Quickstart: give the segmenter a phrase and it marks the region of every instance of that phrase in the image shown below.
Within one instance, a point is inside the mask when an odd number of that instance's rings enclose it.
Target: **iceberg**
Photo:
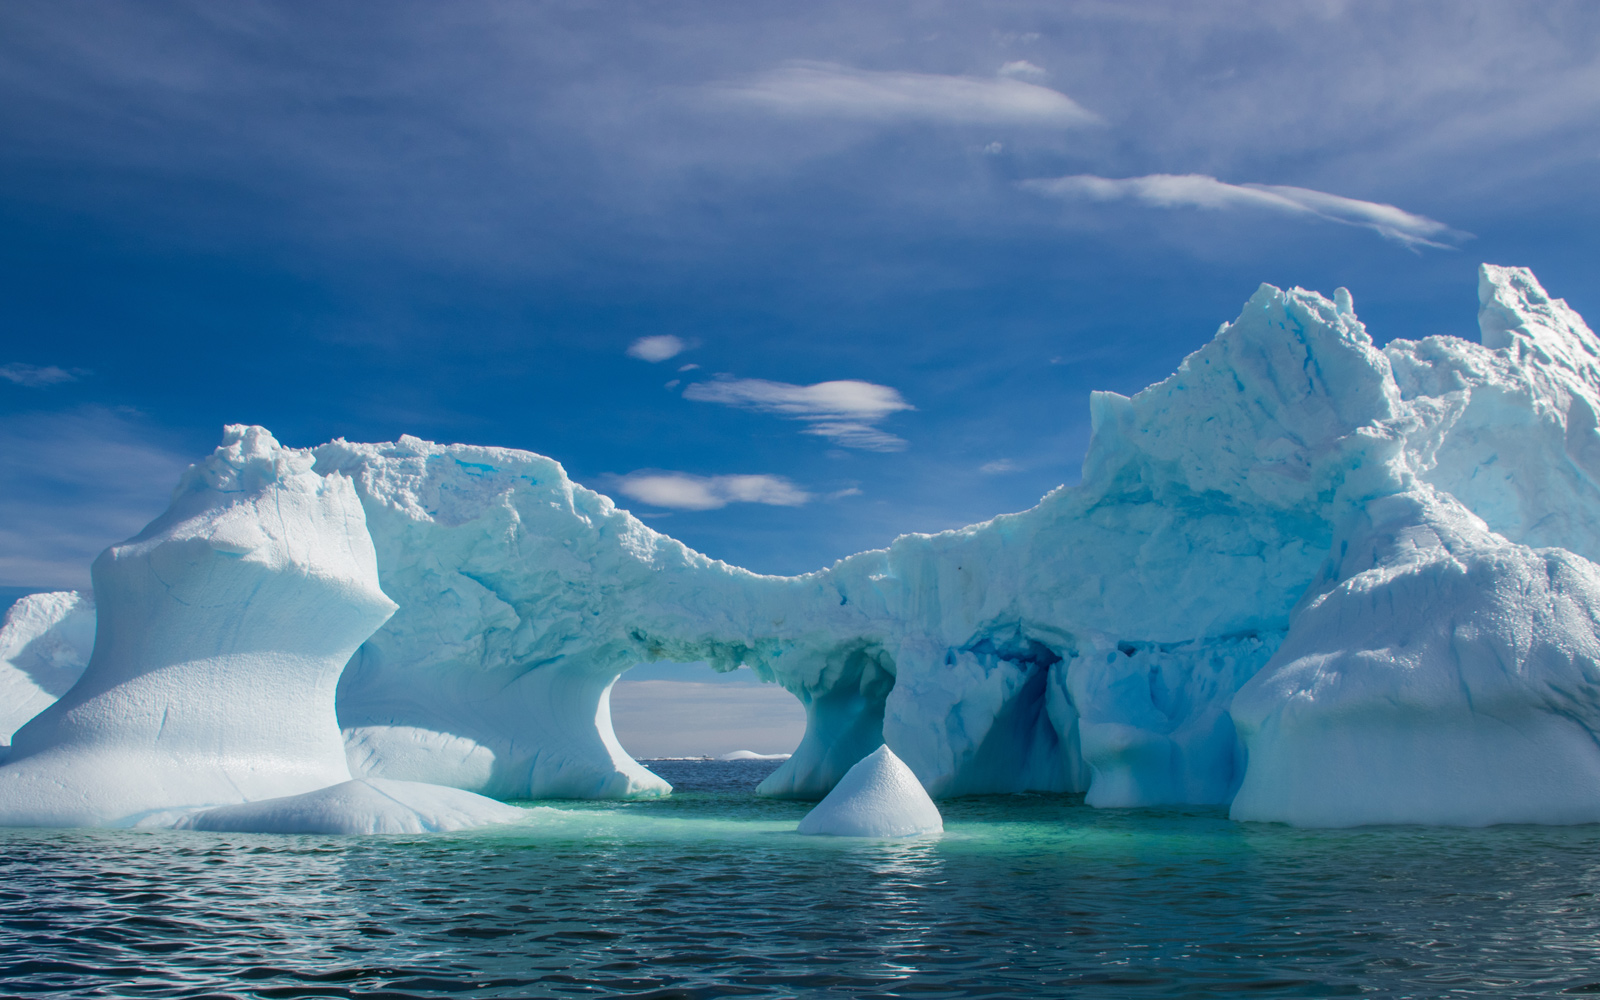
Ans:
[[[943,824],[939,811],[912,771],[886,746],[882,746],[854,765],[834,788],[799,823],[797,830],[799,834],[881,838],[895,838],[942,832]]]
[[[260,428],[233,426],[213,457],[187,471],[167,512],[131,540],[104,551],[92,568],[98,618],[92,654],[74,685],[15,733],[9,758],[0,771],[0,824],[63,826],[167,825],[203,808],[304,794],[351,780],[334,706],[337,679],[351,655],[395,609],[380,588],[361,506],[347,478],[314,474],[310,456],[284,448]]]
[[[1091,398],[1092,435],[1079,486],[1054,490],[1032,509],[951,532],[907,536],[801,577],[763,576],[698,554],[569,479],[558,463],[530,452],[420,441],[283,448],[262,428],[231,428],[220,452],[186,476],[172,511],[95,564],[99,621],[93,654],[75,685],[19,731],[0,774],[0,822],[127,823],[175,809],[210,822],[320,823],[330,800],[371,818],[381,789],[421,783],[499,799],[655,796],[671,790],[624,751],[609,724],[609,686],[635,663],[664,659],[749,669],[793,693],[807,711],[801,744],[757,789],[765,795],[821,800],[883,746],[931,797],[1029,791],[1083,793],[1090,806],[1220,805],[1236,818],[1328,826],[1379,823],[1586,822],[1600,820],[1600,604],[1600,339],[1525,269],[1482,267],[1478,343],[1448,336],[1375,345],[1349,297],[1262,285],[1235,318],[1164,380],[1130,397],[1102,391]],[[80,656],[84,611],[67,626],[72,595],[55,595],[6,626],[7,685],[56,671],[19,713],[54,696]],[[400,808],[350,828],[432,827]],[[175,760],[203,762],[179,778]]]

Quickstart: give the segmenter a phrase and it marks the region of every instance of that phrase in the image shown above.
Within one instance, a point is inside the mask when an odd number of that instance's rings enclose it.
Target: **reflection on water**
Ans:
[[[1009,796],[945,802],[946,835],[901,843],[799,837],[791,832],[806,805],[752,799],[748,790],[775,765],[762,762],[651,762],[680,792],[659,803],[544,803],[520,827],[438,838],[314,838],[164,832],[0,831],[0,994],[29,996],[490,997],[1068,996],[1094,998],[1255,996],[1498,997],[1600,991],[1600,828],[1502,828],[1473,831],[1402,829],[1312,832],[1231,823],[1216,810],[1095,811],[1066,796]]]

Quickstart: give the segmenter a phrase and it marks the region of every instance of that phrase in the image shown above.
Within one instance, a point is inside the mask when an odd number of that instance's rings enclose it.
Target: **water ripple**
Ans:
[[[1305,831],[1229,823],[1217,810],[1099,811],[1066,797],[1010,796],[947,802],[945,836],[896,844],[797,837],[791,832],[805,806],[751,799],[747,791],[771,764],[678,762],[658,765],[684,792],[666,802],[566,804],[532,811],[525,827],[445,838],[314,838],[166,832],[0,831],[0,992],[17,997],[673,997],[1011,997],[1066,993],[1089,1000],[1155,997],[1508,997],[1600,992],[1600,829]]]

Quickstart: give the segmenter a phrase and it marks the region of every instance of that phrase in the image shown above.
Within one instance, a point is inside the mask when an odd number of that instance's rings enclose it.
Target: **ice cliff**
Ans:
[[[697,554],[568,479],[558,463],[526,452],[417,441],[274,450],[277,488],[327,509],[271,543],[311,567],[338,551],[339,572],[266,575],[281,599],[262,603],[238,588],[205,591],[211,651],[185,652],[186,681],[243,704],[267,675],[283,700],[310,684],[321,706],[336,679],[343,772],[324,710],[310,751],[269,767],[291,795],[354,780],[448,786],[499,798],[653,795],[668,789],[617,745],[608,717],[608,686],[635,662],[662,658],[747,667],[790,690],[807,709],[807,732],[794,754],[761,788],[766,794],[820,799],[861,759],[886,743],[934,796],[1025,790],[1085,792],[1094,806],[1229,802],[1235,817],[1310,825],[1600,821],[1600,569],[1600,340],[1524,269],[1484,266],[1480,281],[1480,344],[1447,336],[1375,346],[1342,289],[1333,297],[1266,286],[1167,379],[1131,397],[1097,392],[1081,485],[1052,492],[1034,509],[938,536],[910,535],[802,577],[763,577]],[[21,816],[30,759],[95,752],[114,772],[123,753],[147,753],[153,721],[139,678],[187,642],[143,594],[194,587],[265,543],[228,540],[281,523],[245,490],[219,547],[173,512],[95,565],[101,634],[82,680],[16,736],[12,762],[0,769],[0,815]],[[291,649],[303,671],[232,671],[222,623],[234,621],[253,649]],[[69,649],[64,629],[28,614],[0,649]],[[246,729],[225,750],[230,761],[280,760],[285,748]],[[162,545],[206,559],[160,559],[160,587],[121,580]],[[296,816],[371,796],[338,792],[301,807]],[[55,810],[50,821],[97,822],[111,813]],[[332,616],[313,636],[291,625],[302,613]],[[273,797],[255,787],[218,807]],[[92,713],[114,691],[120,717]],[[42,675],[7,652],[13,674]]]

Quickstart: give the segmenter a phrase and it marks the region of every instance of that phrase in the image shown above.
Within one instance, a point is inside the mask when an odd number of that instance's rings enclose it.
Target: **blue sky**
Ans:
[[[1132,392],[1170,372],[1262,283],[1349,289],[1376,339],[1474,333],[1476,263],[1531,265],[1551,291],[1599,318],[1600,7],[1591,2],[691,3],[90,3],[14,0],[0,10],[0,582],[8,591],[83,585],[90,558],[158,514],[182,466],[213,448],[224,422],[262,423],[291,445],[415,436],[526,448],[558,458],[574,476],[700,550],[765,572],[802,572],[908,531],[939,530],[1022,508],[1079,474],[1090,389]]]

